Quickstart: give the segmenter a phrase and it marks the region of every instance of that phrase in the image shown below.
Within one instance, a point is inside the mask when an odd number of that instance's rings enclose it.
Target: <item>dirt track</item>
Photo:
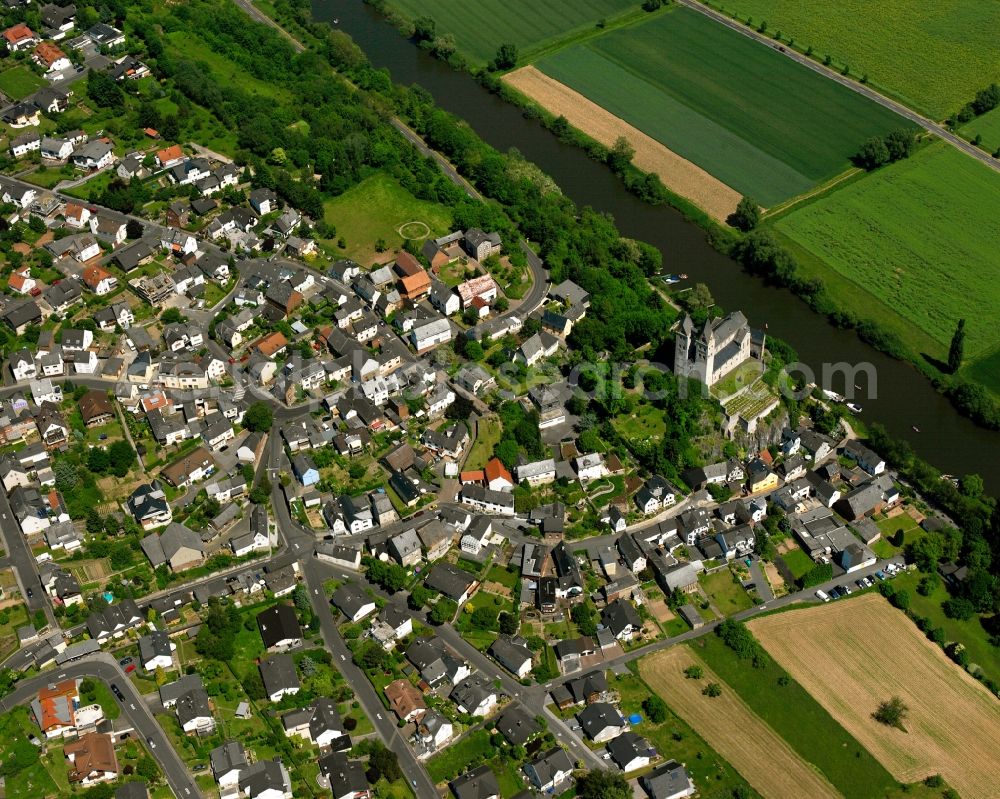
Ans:
[[[655,692],[686,721],[759,792],[768,799],[787,799],[791,797],[808,797],[812,799],[834,798],[842,796],[827,780],[790,748],[788,744],[753,712],[734,691],[691,654],[687,647],[676,646],[640,661],[640,674]],[[703,666],[704,678],[700,680],[687,679],[683,673],[685,667],[695,663]],[[722,687],[722,695],[714,698],[703,696],[701,691],[708,682],[718,682]]]
[[[938,772],[965,799],[986,799],[1000,794],[1000,703],[980,684],[955,665],[901,613],[876,594],[766,617],[748,623],[750,628],[776,660],[817,699],[822,706],[900,781],[912,782]],[[880,702],[896,694],[910,707],[904,732],[879,724],[871,716]]]
[[[632,162],[643,171],[656,173],[670,190],[694,203],[722,223],[734,211],[741,198],[740,194],[699,167],[676,154],[654,139],[563,84],[547,76],[532,66],[527,66],[505,75],[504,81],[537,102],[553,114],[564,116],[572,125],[610,148],[619,137],[624,136],[636,151]]]

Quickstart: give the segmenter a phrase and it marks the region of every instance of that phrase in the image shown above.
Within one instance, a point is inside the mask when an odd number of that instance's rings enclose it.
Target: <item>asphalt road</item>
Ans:
[[[779,52],[778,48],[783,47],[783,55],[826,78],[836,82],[910,121],[995,170],[1000,171],[1000,163],[989,154],[953,133],[941,124],[918,113],[871,88],[839,73],[790,48],[784,46],[768,36],[746,27],[727,16],[707,7],[696,0],[677,0],[682,4],[739,33]]]
[[[405,777],[414,788],[418,797],[437,797],[438,792],[423,766],[418,761],[409,745],[400,734],[393,714],[384,708],[374,689],[364,673],[352,661],[351,654],[338,630],[329,601],[323,588],[324,574],[318,561],[309,557],[305,562],[303,571],[313,609],[320,621],[320,629],[328,650],[332,653],[335,665],[351,686],[365,713],[388,748],[397,755],[400,767]]]
[[[108,684],[115,683],[126,697],[124,702],[119,702],[123,713],[135,729],[144,745],[149,749],[148,739],[152,739],[154,746],[149,752],[160,766],[175,797],[186,799],[202,796],[192,777],[151,713],[142,697],[122,672],[112,657],[104,652],[66,666],[55,672],[49,671],[37,677],[21,681],[15,686],[14,690],[0,701],[0,712],[6,712],[15,706],[27,702],[37,694],[39,690],[52,682],[73,677],[96,679]]]
[[[31,614],[40,609],[44,611],[51,625],[55,625],[55,620],[47,593],[42,589],[39,579],[38,566],[29,549],[10,506],[6,493],[0,490],[0,525],[9,562],[14,568],[19,588]],[[33,593],[29,599],[27,589]]]

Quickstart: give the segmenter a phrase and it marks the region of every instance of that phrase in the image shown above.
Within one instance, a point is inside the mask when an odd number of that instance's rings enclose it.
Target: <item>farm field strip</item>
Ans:
[[[770,49],[694,11],[678,8],[616,29],[541,58],[535,66],[709,172],[741,193],[750,194],[765,206],[777,204],[849,169],[849,158],[866,138],[910,125],[903,118]]]
[[[837,273],[887,305],[946,350],[959,317],[967,318],[966,358],[968,363],[1000,349],[1000,330],[990,322],[1000,304],[1000,267],[995,256],[995,243],[1000,237],[1000,175],[942,142],[923,147],[910,158],[880,170],[774,219],[773,228]]]
[[[946,658],[942,651],[919,632],[912,622],[875,593],[860,598],[754,619],[748,625],[770,654],[849,732],[900,781],[909,783],[939,772],[964,799],[985,799],[996,795],[997,743],[1000,739],[1000,706],[984,687]],[[871,718],[879,703],[893,696],[900,696],[909,709],[904,732],[880,724]]]
[[[478,0],[474,3],[457,0],[390,0],[389,4],[413,19],[430,16],[435,22],[438,35],[453,34],[458,49],[481,63],[492,59],[501,43],[515,43],[522,56],[553,39],[563,39],[582,29],[592,28],[598,21],[639,7],[633,0],[547,0],[541,3],[528,0]]]
[[[740,193],[638,129],[575,91],[531,66],[526,66],[503,77],[506,82],[554,114],[564,116],[569,122],[592,138],[609,147],[620,137],[625,137],[636,151],[632,162],[640,169],[657,174],[669,189],[696,204],[717,220],[722,221],[734,211],[740,199]]]
[[[841,796],[827,780],[801,758],[728,687],[704,665],[704,680],[694,680],[685,678],[684,669],[693,664],[703,665],[687,647],[678,646],[640,660],[640,675],[654,691],[746,779],[756,790],[769,799],[783,799],[794,796],[807,796],[813,799]],[[723,686],[721,696],[711,698],[702,695],[702,689],[708,682],[719,682]]]
[[[819,3],[796,0],[712,0],[706,4],[745,21],[751,16],[755,27],[766,21],[768,32],[781,32],[786,42],[793,37],[799,50],[812,46],[820,58],[829,53],[837,67],[848,64],[853,74],[869,76],[869,85],[938,120],[957,110],[990,82],[1000,79],[1000,50],[996,48],[995,33],[1000,22],[1000,5],[973,0],[941,0],[932,4],[921,0],[882,0],[877,4],[866,0],[840,0],[836,3]]]

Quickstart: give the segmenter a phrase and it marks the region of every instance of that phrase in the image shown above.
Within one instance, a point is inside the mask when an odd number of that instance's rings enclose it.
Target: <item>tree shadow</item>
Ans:
[[[930,365],[939,371],[946,375],[951,374],[950,369],[947,363],[927,353],[921,353],[921,357]]]

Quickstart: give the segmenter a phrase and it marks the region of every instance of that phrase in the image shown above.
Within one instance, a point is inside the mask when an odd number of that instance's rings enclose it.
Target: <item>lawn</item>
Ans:
[[[661,439],[667,429],[663,411],[650,404],[637,405],[632,415],[619,415],[613,418],[612,424],[616,431],[626,439],[644,441]]]
[[[12,799],[26,799],[57,793],[57,786],[39,757],[39,750],[27,740],[29,734],[38,734],[37,728],[30,719],[26,707],[18,707],[0,717],[0,756],[6,777],[6,796]]]
[[[389,0],[390,5],[399,9],[412,18],[427,16],[435,20],[437,34],[452,34],[459,50],[475,61],[485,62],[493,58],[500,43],[514,43],[522,56],[557,38],[562,39],[592,28],[598,20],[637,8],[638,4],[630,0],[552,0],[541,4],[530,0],[479,0],[475,4],[460,0]]]
[[[535,66],[637,128],[739,192],[751,195],[765,206],[773,206],[843,172],[864,139],[906,125],[901,118],[854,93],[694,11],[679,8],[624,27],[542,58]]]
[[[990,368],[978,375],[976,360],[988,366],[1000,348],[1000,328],[991,322],[1000,303],[1000,265],[995,256],[995,243],[1000,235],[1000,175],[947,145],[939,143],[922,148],[911,158],[878,171],[778,218],[773,228],[808,255],[801,261],[804,271],[823,278],[833,299],[898,333],[918,353],[927,341],[933,356],[944,359],[959,317],[967,319],[964,373],[1000,390],[1000,375]]]
[[[338,197],[326,201],[324,205],[324,220],[336,227],[337,236],[345,240],[344,256],[352,258],[367,266],[376,256],[376,243],[380,238],[389,249],[402,247],[404,240],[397,230],[406,223],[415,221],[424,222],[434,237],[449,232],[451,221],[451,210],[434,202],[417,199],[389,175],[381,173],[368,178]]]
[[[464,470],[473,470],[482,469],[493,454],[494,448],[499,441],[502,431],[502,425],[498,418],[492,417],[482,417],[477,424],[477,436],[470,450],[464,465]]]
[[[47,84],[45,80],[31,71],[26,66],[17,66],[0,73],[0,91],[15,101],[23,99]]]
[[[711,0],[710,4],[744,20],[751,16],[756,26],[766,19],[769,33],[781,32],[787,41],[792,36],[798,49],[813,47],[818,56],[830,55],[838,69],[847,63],[855,75],[868,75],[870,85],[935,118],[945,117],[971,99],[977,91],[1000,77],[1000,54],[995,45],[995,30],[1000,21],[1000,5],[972,0],[941,0],[932,4],[921,0],[882,0],[877,4],[866,0],[842,0],[836,3],[810,3],[799,0]]]
[[[719,610],[726,616],[753,607],[753,603],[746,591],[734,579],[733,573],[727,568],[710,574],[703,574],[699,578],[702,587]]]
[[[942,602],[949,598],[949,594],[942,581],[928,596],[923,596],[916,591],[917,586],[924,575],[918,572],[907,572],[893,579],[896,589],[906,589],[910,597],[910,610],[916,615],[930,619],[933,627],[942,627],[948,641],[958,641],[967,649],[971,663],[979,666],[988,677],[1000,681],[1000,649],[989,644],[989,634],[983,625],[990,620],[989,616],[976,616],[964,621],[947,618],[942,609]],[[991,623],[996,624],[995,618]]]
[[[447,781],[463,772],[467,764],[477,757],[487,757],[494,751],[490,740],[490,736],[484,729],[476,729],[450,745],[443,751],[430,758],[427,762],[427,770],[430,777],[435,783]]]
[[[514,588],[518,579],[519,573],[518,569],[508,568],[498,565],[493,565],[487,574],[486,581],[500,584],[510,589]]]
[[[799,579],[816,566],[815,562],[801,549],[796,546],[792,549],[784,553],[780,556],[783,561],[795,579]]]
[[[816,766],[847,799],[864,799],[882,795],[896,785],[889,773],[793,679],[781,686],[778,681],[786,673],[771,660],[764,668],[751,668],[716,636],[708,634],[690,645],[692,650],[749,705],[751,709],[804,758]]]

